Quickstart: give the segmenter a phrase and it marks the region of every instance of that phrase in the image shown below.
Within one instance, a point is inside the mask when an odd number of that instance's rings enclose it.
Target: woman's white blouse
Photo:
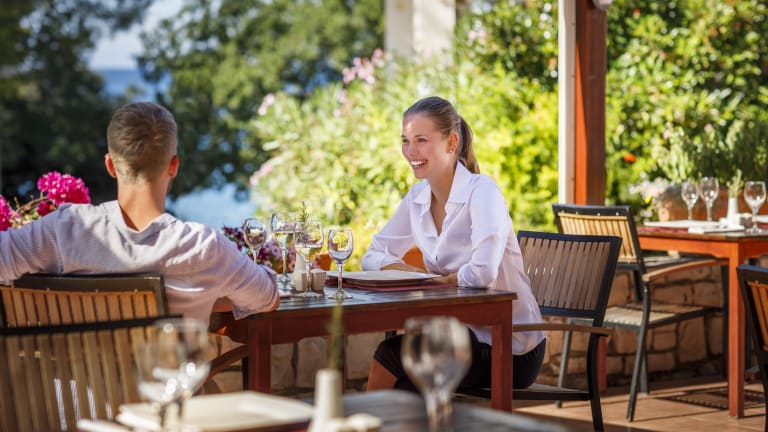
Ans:
[[[372,242],[362,259],[363,270],[378,270],[390,264],[404,262],[400,259],[408,249],[415,245],[421,250],[427,271],[439,274],[457,273],[459,286],[483,287],[516,292],[519,297],[513,303],[513,323],[534,323],[541,322],[539,307],[530,289],[529,281],[525,273],[520,248],[513,229],[507,205],[501,192],[493,180],[486,175],[470,173],[461,163],[457,163],[450,194],[445,208],[446,214],[439,236],[430,211],[431,191],[428,181],[422,181],[413,186],[404,198],[392,217],[378,234],[374,235]],[[544,337],[543,332],[522,332],[513,334],[512,348],[515,355],[525,354],[535,347]],[[491,338],[489,330],[473,328],[482,342],[490,343]]]

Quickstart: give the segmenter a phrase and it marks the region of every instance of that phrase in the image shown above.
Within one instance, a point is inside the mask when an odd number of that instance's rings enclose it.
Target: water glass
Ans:
[[[281,285],[289,290],[291,289],[290,278],[287,274],[287,260],[288,250],[294,235],[296,220],[296,214],[287,212],[276,212],[272,214],[270,225],[272,236],[279,245],[282,253],[282,272],[278,279]]]
[[[471,362],[471,354],[469,330],[454,317],[420,317],[408,319],[405,324],[405,331],[402,348],[402,360],[404,368],[411,380],[421,392],[424,398],[428,416],[430,432],[443,432],[451,430],[452,405],[451,400],[453,392],[462,380],[468,369]]]
[[[757,214],[760,208],[766,200],[766,186],[764,181],[746,181],[744,188],[744,196],[745,200],[752,212],[752,225],[748,231],[748,232],[753,234],[762,232],[758,226],[756,220]]]
[[[691,180],[687,180],[682,184],[681,189],[681,196],[687,207],[688,213],[688,221],[693,220],[692,211],[699,197],[699,187],[697,183]]]
[[[327,242],[328,252],[330,256],[336,263],[338,271],[338,287],[336,292],[332,298],[334,298],[339,301],[346,299],[352,298],[352,296],[344,292],[342,283],[343,275],[343,269],[344,263],[348,260],[352,253],[354,244],[353,239],[353,233],[351,229],[345,228],[335,228],[329,230]]]
[[[701,196],[705,203],[707,212],[707,221],[712,221],[712,206],[719,194],[719,183],[717,178],[713,177],[702,177],[700,184],[700,189],[699,189]]]
[[[259,253],[267,238],[267,232],[265,224],[260,219],[254,218],[246,218],[244,221],[242,226],[243,240],[247,247],[251,250],[254,261],[256,262]]]
[[[324,239],[323,229],[321,223],[317,222],[305,222],[303,223],[297,223],[295,234],[295,242],[296,253],[300,255],[307,264],[307,273],[305,277],[307,278],[307,289],[300,295],[303,297],[321,297],[319,293],[313,292],[312,287],[312,281],[310,275],[311,263],[314,261],[316,254],[322,250]]]

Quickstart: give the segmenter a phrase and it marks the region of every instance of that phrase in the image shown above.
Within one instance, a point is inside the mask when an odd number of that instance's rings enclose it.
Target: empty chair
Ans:
[[[12,286],[0,286],[2,306],[0,313],[0,326],[15,327],[81,323],[155,317],[167,314],[168,309],[163,278],[158,274],[63,275],[43,274],[22,275]]]
[[[602,326],[621,242],[620,238],[612,236],[586,236],[520,231],[518,236],[527,275],[543,316],[564,319],[574,317],[586,320],[587,324],[552,322],[524,324],[515,324],[512,331],[576,331],[589,333],[586,371],[587,389],[576,389],[536,383],[526,389],[513,389],[513,399],[530,400],[581,400],[590,402],[594,430],[603,431],[603,421],[597,377],[597,358],[599,337],[608,335],[610,331]],[[460,389],[459,392],[486,397],[490,396],[489,389]]]
[[[742,265],[737,268],[740,288],[744,301],[748,333],[752,334],[755,348],[754,352],[757,358],[760,375],[763,386],[766,415],[768,418],[768,268],[749,265]],[[768,432],[768,420],[763,427]]]
[[[22,327],[0,329],[0,386],[3,390],[3,396],[0,400],[0,431],[75,431],[78,419],[112,419],[117,415],[119,404],[139,402],[136,359],[137,348],[147,340],[155,319],[136,320],[81,324],[62,326]]]
[[[661,260],[656,267],[649,268],[639,244],[637,232],[632,212],[630,206],[595,206],[560,204],[553,204],[556,225],[561,233],[588,235],[614,235],[622,238],[622,245],[617,268],[631,271],[633,277],[634,293],[634,301],[626,304],[608,306],[604,322],[605,326],[633,329],[638,332],[636,352],[627,411],[627,420],[633,421],[639,383],[641,391],[648,393],[647,374],[647,358],[645,349],[647,332],[651,329],[703,316],[720,309],[712,307],[686,304],[674,304],[652,300],[654,283],[675,272],[700,267],[721,266],[722,282],[727,290],[727,260],[709,257],[684,257],[678,261]],[[563,351],[559,381],[562,386],[564,381],[570,345],[570,335],[566,335]]]

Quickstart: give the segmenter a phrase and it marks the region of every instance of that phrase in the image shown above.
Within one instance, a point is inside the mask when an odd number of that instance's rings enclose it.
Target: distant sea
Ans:
[[[106,91],[111,95],[116,96],[125,94],[132,87],[136,94],[134,100],[154,100],[155,93],[167,91],[170,84],[170,78],[162,80],[157,83],[151,83],[144,80],[139,69],[124,69],[110,68],[108,69],[98,69],[94,71],[101,74],[105,81]]]
[[[167,207],[180,219],[208,224],[215,227],[228,226],[240,226],[244,218],[254,215],[256,204],[249,201],[238,201],[235,197],[235,185],[226,185],[222,190],[206,189],[185,195],[167,203]],[[99,69],[95,71],[104,77],[106,89],[109,94],[115,96],[125,94],[132,86],[135,93],[133,100],[155,100],[155,93],[165,91],[169,88],[170,79],[162,80],[157,84],[146,82],[138,69]],[[183,158],[180,175],[184,175]]]

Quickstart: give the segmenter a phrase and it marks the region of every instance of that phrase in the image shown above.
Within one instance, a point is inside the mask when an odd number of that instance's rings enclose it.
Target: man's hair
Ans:
[[[177,126],[173,116],[168,110],[157,104],[150,102],[138,102],[122,106],[114,112],[107,130],[108,149],[118,175],[122,180],[134,182],[154,180],[167,167],[171,157],[176,154],[177,140]]]

